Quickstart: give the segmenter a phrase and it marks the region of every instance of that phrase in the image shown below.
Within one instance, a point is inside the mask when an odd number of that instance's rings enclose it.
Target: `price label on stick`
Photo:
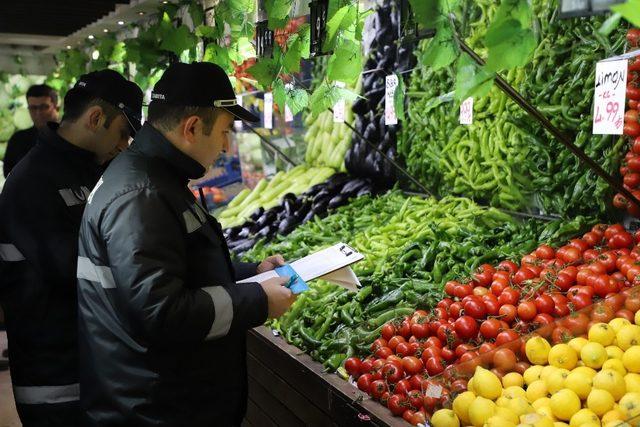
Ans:
[[[243,126],[243,124],[241,120],[235,120],[234,122],[234,126],[236,130],[237,131],[241,131]],[[237,104],[242,107],[243,105],[243,99],[242,95],[236,95]]]
[[[596,73],[594,97],[593,128],[593,134],[608,134],[619,135],[623,134],[625,102],[628,60],[605,61],[598,62],[596,65]]]
[[[395,94],[398,84],[398,79],[397,75],[393,74],[386,77],[385,107],[385,125],[397,125],[398,121],[396,113],[394,99],[395,101]]]
[[[264,97],[264,127],[267,129],[273,129],[273,94],[270,92],[265,92]]]
[[[473,98],[469,97],[461,103],[460,108],[459,123],[465,125],[471,125],[473,122]]]
[[[284,115],[286,124],[287,123],[292,122],[294,118],[292,112],[287,104],[285,102],[285,108]],[[288,91],[293,90],[293,85],[289,83],[285,87]]]
[[[333,115],[333,123],[345,123],[345,110],[346,104],[344,99],[340,99],[333,107],[334,114]],[[343,82],[338,81],[335,83],[336,87],[343,88],[347,85]]]

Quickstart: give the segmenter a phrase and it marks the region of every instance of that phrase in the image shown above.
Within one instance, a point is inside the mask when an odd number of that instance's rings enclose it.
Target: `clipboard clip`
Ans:
[[[344,244],[340,246],[339,250],[347,257],[351,256],[354,252],[354,250],[347,245],[345,244]]]

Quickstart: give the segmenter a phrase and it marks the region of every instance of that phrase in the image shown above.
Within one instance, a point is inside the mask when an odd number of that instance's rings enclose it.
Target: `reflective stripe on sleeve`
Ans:
[[[21,252],[17,248],[15,245],[8,243],[0,243],[0,260],[11,262],[17,262],[25,260],[25,258]]]
[[[187,233],[191,233],[199,229],[202,225],[202,223],[196,215],[190,210],[185,210],[183,213],[183,217]]]
[[[51,404],[76,401],[79,401],[79,392],[80,388],[78,383],[60,386],[14,386],[13,390],[16,403],[21,404]]]
[[[211,296],[214,305],[215,313],[215,318],[206,339],[215,339],[226,335],[229,331],[233,318],[233,304],[229,293],[221,286],[215,286],[211,287],[201,288]]]
[[[73,189],[62,189],[58,190],[58,191],[68,207],[85,204],[90,193],[89,189],[83,185],[79,190]]]
[[[98,266],[92,263],[90,259],[85,257],[78,257],[77,276],[78,279],[83,279],[101,284],[102,288],[109,289],[116,287],[114,278],[111,269],[106,266]]]

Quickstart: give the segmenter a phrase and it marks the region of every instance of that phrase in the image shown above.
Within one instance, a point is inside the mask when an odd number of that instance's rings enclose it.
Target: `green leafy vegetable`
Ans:
[[[280,68],[280,64],[274,59],[270,58],[266,58],[260,60],[246,71],[253,76],[258,83],[262,88],[267,88],[271,86],[277,77],[279,73]]]
[[[495,74],[484,68],[479,68],[468,56],[464,55],[459,59],[456,80],[455,100],[461,101],[469,97],[480,98],[486,95],[492,87]]]
[[[628,21],[637,27],[640,27],[640,0],[628,0],[627,2],[622,4],[611,6],[611,10],[615,12],[619,13]]]
[[[420,59],[422,63],[431,67],[435,70],[448,66],[456,59],[459,53],[457,46],[454,40],[454,33],[446,17],[442,17],[436,21],[436,36],[430,41],[426,49]]]
[[[536,47],[536,42],[533,30],[522,28],[519,21],[512,19],[506,19],[495,25],[490,26],[485,37],[485,44],[488,49],[487,68],[493,71],[499,71],[526,65]]]
[[[355,41],[347,39],[338,45],[333,56],[329,60],[327,76],[331,81],[342,81],[352,85],[356,83],[362,70],[362,53],[360,44]]]

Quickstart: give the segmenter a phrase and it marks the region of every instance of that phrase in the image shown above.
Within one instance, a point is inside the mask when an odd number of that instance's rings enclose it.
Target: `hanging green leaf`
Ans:
[[[621,18],[622,20],[622,15],[618,13],[613,13],[604,21],[598,31],[601,35],[607,36],[617,28],[618,28]]]
[[[205,17],[204,10],[200,1],[196,1],[190,3],[188,8],[190,16],[193,22],[194,27],[201,26],[204,22]]]
[[[302,89],[286,89],[287,96],[286,103],[291,111],[293,115],[297,114],[302,111],[308,106],[309,102],[309,95],[306,90]]]
[[[291,73],[296,73],[300,71],[300,63],[302,56],[302,43],[298,34],[294,34],[289,40],[288,47],[283,59],[283,65],[286,72]]]
[[[275,103],[278,107],[280,111],[284,111],[285,109],[286,97],[286,93],[284,84],[281,79],[276,79],[273,83],[272,87],[273,97]]]
[[[266,58],[260,60],[246,71],[251,75],[263,89],[265,89],[271,86],[278,75],[280,67],[279,63],[275,60],[270,58]]]
[[[533,11],[531,6],[527,0],[502,0],[498,9],[492,20],[492,23],[498,24],[505,20],[513,19],[517,20],[522,28],[528,28],[531,26],[533,15]]]
[[[117,42],[114,46],[110,57],[109,60],[111,63],[123,63],[126,55],[126,50],[125,43],[123,42]]]
[[[622,15],[625,19],[635,26],[640,28],[640,0],[629,0],[622,4],[611,6],[611,10]]]
[[[357,21],[355,35],[356,40],[361,41],[363,37],[364,26],[367,18],[374,13],[374,9],[369,9],[363,12],[358,12],[358,16]]]
[[[439,7],[439,0],[409,0],[417,24],[424,28],[428,28],[430,29],[435,28],[437,21],[441,14]]]
[[[167,34],[161,42],[160,47],[161,49],[169,51],[179,55],[184,51],[190,48],[197,43],[197,39],[190,31],[186,25],[182,25]]]
[[[271,30],[282,28],[286,25],[293,4],[293,0],[265,0],[265,3],[264,3],[268,18],[268,28]]]
[[[222,68],[230,75],[233,71],[233,67],[230,60],[229,55],[229,51],[225,48],[220,46],[215,43],[209,43],[206,47],[204,52],[203,59],[204,62],[210,62],[218,65]]]
[[[203,38],[206,38],[213,39],[218,37],[218,33],[216,29],[216,28],[210,26],[204,25],[200,25],[196,27],[195,32],[196,36]]]
[[[458,59],[457,68],[455,94],[455,99],[460,102],[469,97],[480,98],[486,95],[492,87],[495,73],[486,69],[486,67],[479,68],[468,55],[463,55]]]
[[[162,7],[159,9],[162,13],[167,15],[171,21],[172,20],[175,19],[178,11],[179,9],[179,5],[171,3],[167,3],[165,4],[163,3]]]
[[[309,59],[310,55],[310,40],[311,36],[310,31],[310,25],[305,23],[300,26],[297,32],[300,41],[300,45],[301,57],[305,59]]]
[[[340,100],[344,98],[346,102],[351,102],[359,96],[353,92],[353,91],[330,84],[325,81],[319,85],[309,98],[309,104],[311,111],[311,113],[314,117],[331,108]]]
[[[518,20],[512,19],[507,19],[496,25],[491,25],[486,34],[484,41],[488,50],[487,67],[494,72],[526,65],[534,51],[536,47],[536,41],[535,36],[532,30],[523,28]]]
[[[336,48],[334,53],[330,58],[327,71],[327,78],[332,81],[341,81],[354,86],[357,81],[361,72],[363,64],[362,53],[360,44],[349,39],[344,39]]]
[[[357,19],[357,5],[350,4],[339,9],[328,21],[326,25],[326,37],[323,48],[326,51],[332,51],[335,47],[338,35],[346,30],[353,27],[353,38],[355,38],[355,27]]]
[[[394,105],[397,118],[399,121],[403,121],[405,117],[405,88],[404,81],[401,75],[397,75],[398,80],[398,84],[395,91],[394,96]]]
[[[456,60],[459,54],[458,48],[454,38],[454,33],[447,18],[442,17],[436,21],[436,34],[434,38],[430,40],[428,45],[420,59],[422,64],[429,66],[436,70],[446,67]]]
[[[256,53],[255,48],[250,39],[246,37],[240,37],[228,48],[230,60],[240,65],[245,60],[251,58],[256,58]]]

